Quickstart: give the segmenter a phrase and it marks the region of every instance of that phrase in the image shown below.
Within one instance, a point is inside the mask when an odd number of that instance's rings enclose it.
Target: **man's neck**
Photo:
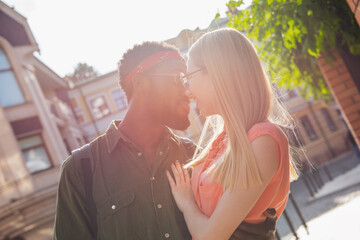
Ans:
[[[119,130],[137,146],[141,151],[146,152],[154,152],[155,154],[157,148],[166,129],[164,125],[152,119],[143,112],[132,110],[130,107],[124,118],[119,125]]]

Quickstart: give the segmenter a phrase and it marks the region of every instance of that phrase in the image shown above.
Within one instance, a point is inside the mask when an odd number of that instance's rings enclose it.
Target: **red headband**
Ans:
[[[172,59],[175,58],[182,59],[180,60],[185,61],[180,54],[176,51],[162,51],[160,52],[159,52],[149,56],[145,59],[139,64],[126,76],[125,81],[127,83],[131,82],[136,74],[142,73],[143,72],[155,65],[166,60]]]

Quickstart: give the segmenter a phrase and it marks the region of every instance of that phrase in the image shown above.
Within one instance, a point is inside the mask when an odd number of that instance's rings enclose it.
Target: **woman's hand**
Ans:
[[[169,181],[171,188],[172,193],[179,209],[180,209],[180,211],[184,212],[185,208],[189,207],[196,205],[196,203],[191,187],[191,179],[187,169],[184,169],[178,161],[177,161],[175,165],[173,163],[171,166],[172,171],[174,175],[175,181],[172,177],[169,172],[170,171],[166,171],[167,177]]]

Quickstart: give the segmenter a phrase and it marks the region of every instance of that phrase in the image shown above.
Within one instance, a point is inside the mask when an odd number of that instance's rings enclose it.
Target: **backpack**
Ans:
[[[91,229],[92,234],[96,239],[98,227],[97,225],[96,206],[93,197],[93,175],[91,167],[93,160],[90,144],[86,144],[83,146],[73,151],[72,152],[72,156],[75,162],[76,161],[80,161],[81,167],[81,173],[82,171],[84,181],[83,181],[85,192],[85,196],[87,200],[87,206],[89,210]]]

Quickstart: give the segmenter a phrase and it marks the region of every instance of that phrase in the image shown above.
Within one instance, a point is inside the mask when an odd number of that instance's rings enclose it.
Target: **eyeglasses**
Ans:
[[[189,79],[190,81],[189,77],[194,74],[205,70],[207,69],[204,67],[202,67],[192,72],[186,74],[182,73],[180,73],[180,78],[184,87],[187,89],[188,89],[189,85]]]
[[[206,69],[205,67],[201,67],[201,68],[194,71],[190,73],[185,74],[182,72],[181,72],[178,74],[145,74],[143,75],[158,77],[173,77],[172,79],[176,85],[181,85],[185,88],[188,89],[189,85],[189,79],[188,81],[189,76],[193,75],[193,74],[197,73]]]

